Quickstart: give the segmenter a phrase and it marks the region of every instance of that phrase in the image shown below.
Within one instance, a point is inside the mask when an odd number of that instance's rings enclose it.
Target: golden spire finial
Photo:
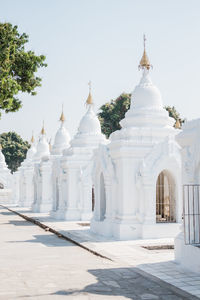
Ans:
[[[2,149],[2,144],[0,142],[0,152]]]
[[[146,52],[146,38],[145,33],[143,37],[144,43],[144,50],[143,55],[140,61],[139,68],[140,69],[145,69],[150,70],[148,69],[152,68],[152,65],[151,65],[147,55]]]
[[[89,93],[88,97],[86,101],[86,104],[89,105],[93,104],[93,101],[91,93],[91,82],[90,80],[88,84],[89,86]]]
[[[34,143],[35,141],[33,132],[32,131],[31,143]]]
[[[174,126],[176,129],[180,129],[181,128],[181,124],[179,119],[177,119]]]
[[[63,124],[65,122],[65,118],[63,110],[63,106],[64,107],[62,103],[62,112],[60,118],[60,120]]]
[[[43,120],[43,126],[41,132],[42,135],[45,135],[44,122]]]

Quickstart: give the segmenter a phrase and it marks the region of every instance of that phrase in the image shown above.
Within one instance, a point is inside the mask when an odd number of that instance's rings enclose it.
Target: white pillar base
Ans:
[[[98,221],[92,218],[90,225],[90,228],[91,232],[96,233],[100,235],[108,237],[112,237],[112,223],[109,222],[111,221],[106,220],[106,219],[102,221]]]
[[[52,209],[52,203],[41,203],[39,204],[35,203],[32,208],[33,212],[40,213],[38,212],[43,213],[49,213]]]
[[[142,238],[145,239],[149,239],[154,238],[152,239],[163,238],[175,238],[180,231],[180,223],[156,223],[152,224],[146,224],[142,225]]]
[[[141,238],[141,224],[129,222],[123,222],[117,221],[113,223],[113,235],[116,239],[121,240],[133,240]]]
[[[175,260],[176,262],[181,264],[181,266],[193,272],[197,272],[199,275],[200,271],[200,244],[199,247],[198,247],[194,245],[185,245],[185,243],[183,233],[180,233],[175,239]]]
[[[92,217],[93,213],[91,212],[82,212],[81,215],[81,220],[84,221],[90,221]]]
[[[80,221],[81,219],[81,215],[80,210],[76,209],[66,209],[64,212],[64,219],[70,221]]]
[[[55,219],[58,220],[64,220],[65,218],[65,213],[64,209],[58,209],[60,210],[52,211],[50,212],[50,216]]]

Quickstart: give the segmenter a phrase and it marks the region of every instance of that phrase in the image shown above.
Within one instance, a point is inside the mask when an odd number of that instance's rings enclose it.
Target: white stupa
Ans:
[[[27,152],[26,159],[28,162],[32,162],[37,150],[36,149],[34,136],[32,134],[31,142],[31,146]]]
[[[49,211],[49,202],[52,202],[52,198],[49,199],[49,194],[51,194],[51,190],[52,186],[51,180],[50,181],[49,178],[51,179],[52,172],[52,165],[50,159],[50,154],[49,143],[47,142],[46,135],[44,127],[44,122],[43,125],[37,146],[35,155],[34,156],[34,174],[33,178],[34,192],[34,200],[32,206],[32,208],[34,212],[44,212]],[[46,200],[45,196],[47,193],[48,200]],[[47,209],[46,205],[47,203],[48,205],[48,209]],[[48,180],[45,180],[47,176]],[[45,204],[42,203],[45,202]],[[47,188],[48,185],[48,190]]]
[[[12,176],[9,170],[5,161],[5,158],[2,152],[2,147],[0,144],[0,204],[11,203],[12,199]]]
[[[31,142],[30,140],[30,145],[31,145],[27,152],[25,160],[23,161],[19,169],[19,170],[25,167],[30,164],[31,164],[35,163],[33,162],[34,158],[35,155],[37,150],[36,151],[35,140],[33,135],[32,133]]]
[[[2,148],[0,145],[0,170],[8,170],[10,172],[8,169],[7,165],[5,161],[5,158],[2,152]]]
[[[92,149],[97,147],[99,143],[104,143],[106,139],[105,140],[105,136],[101,133],[101,126],[99,120],[97,116],[94,112],[93,107],[94,106],[90,88],[89,94],[86,103],[87,111],[85,115],[82,118],[79,125],[77,134],[75,136],[71,142],[71,147],[69,150],[70,153],[71,152],[78,147],[91,150]],[[64,152],[67,154],[68,152],[68,151]]]
[[[70,144],[70,135],[68,131],[65,127],[64,125],[65,121],[65,117],[63,111],[63,109],[60,118],[60,120],[61,124],[55,136],[55,138],[51,153],[53,155],[62,155],[63,150],[69,148]]]
[[[61,193],[60,188],[60,183],[62,180],[62,172],[60,162],[63,152],[63,150],[68,149],[70,146],[70,135],[68,131],[64,126],[65,118],[64,113],[62,108],[62,112],[60,118],[61,125],[56,134],[54,142],[51,153],[52,169],[52,210],[55,211],[56,209],[60,193]]]
[[[36,154],[35,152],[33,159],[34,157],[34,160],[39,162],[42,158],[42,157],[46,157],[47,155],[47,158],[50,154],[49,145],[46,138],[46,132],[45,134],[44,123],[43,125],[39,139],[36,149]]]
[[[62,218],[69,220],[90,220],[92,213],[92,178],[93,156],[93,151],[98,148],[98,145],[108,143],[105,137],[101,132],[101,128],[100,123],[93,109],[93,102],[91,92],[91,85],[86,103],[87,109],[86,113],[81,120],[79,125],[77,134],[74,137],[71,142],[71,147],[63,151],[63,157],[61,158],[62,180],[59,189],[60,193],[56,193],[58,197],[56,201],[57,205],[54,207],[55,211],[53,212],[57,219]]]
[[[152,82],[149,75],[151,65],[147,56],[144,44],[144,52],[139,67],[143,72],[141,80],[132,93],[130,109],[126,114],[124,119],[120,123],[123,128],[112,133],[110,137],[111,143],[107,146],[103,148],[99,148],[95,158],[94,178],[95,194],[95,210],[91,225],[91,231],[120,239],[154,238],[161,237],[174,237],[179,230],[179,224],[181,220],[182,209],[181,204],[181,163],[180,148],[175,139],[178,130],[173,127],[174,121],[163,107],[161,95],[158,89]]]
[[[26,155],[26,159],[23,162],[18,170],[14,175],[16,178],[14,179],[19,181],[19,186],[18,197],[16,194],[16,198],[18,198],[18,201],[19,206],[26,207],[30,207],[32,204],[34,200],[34,190],[33,185],[34,167],[35,162],[34,158],[36,153],[36,150],[34,137],[32,134],[31,142],[31,146],[28,150]]]

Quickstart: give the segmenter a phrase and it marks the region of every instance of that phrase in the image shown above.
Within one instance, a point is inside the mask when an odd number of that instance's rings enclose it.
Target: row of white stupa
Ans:
[[[94,150],[101,144],[108,143],[105,137],[101,132],[101,127],[98,119],[93,110],[93,106],[91,93],[89,90],[89,95],[86,102],[87,106],[87,111],[80,122],[77,133],[71,141],[70,134],[64,125],[65,119],[63,112],[60,117],[61,124],[56,134],[52,150],[49,146],[43,125],[37,146],[32,137],[31,146],[27,153],[27,157],[20,168],[16,175],[16,184],[19,188],[15,188],[16,192],[18,189],[17,201],[20,206],[31,206],[35,212],[49,212],[58,219],[77,220],[87,220],[91,218],[92,214],[92,201],[89,200],[92,195],[92,187],[91,178],[86,178],[86,182],[83,182],[85,174],[85,170],[90,165]]]
[[[87,111],[80,122],[77,133],[70,142],[70,136],[64,125],[65,118],[63,112],[60,117],[61,125],[56,134],[51,151],[50,151],[43,126],[36,148],[33,139],[26,159],[15,175],[16,181],[16,199],[20,206],[31,206],[35,212],[48,212],[57,219],[74,220],[91,220],[91,229],[98,233],[122,239],[129,238],[170,236],[178,234],[182,212],[181,189],[181,158],[180,147],[175,140],[175,136],[180,131],[173,127],[174,121],[164,108],[159,90],[153,85],[149,76],[150,65],[145,48],[139,67],[144,71],[139,85],[134,90],[130,108],[125,117],[121,122],[122,129],[114,132],[108,141],[102,133],[100,123],[93,110],[93,103],[90,91],[87,101]],[[158,182],[161,187],[161,192],[157,186]],[[94,204],[94,213],[91,211]]]
[[[74,220],[91,220],[91,228],[94,232],[123,239],[169,236],[177,235],[182,213],[181,188],[181,158],[180,147],[175,140],[175,136],[180,131],[173,127],[174,121],[164,108],[159,90],[153,85],[149,76],[150,65],[145,48],[140,64],[143,74],[140,82],[133,92],[130,108],[124,119],[120,122],[122,129],[112,133],[108,141],[101,132],[100,123],[93,110],[92,97],[90,91],[87,101],[87,111],[80,122],[77,134],[70,142],[70,136],[64,125],[65,118],[62,111],[60,119],[61,125],[56,134],[51,151],[50,150],[43,126],[37,146],[32,139],[31,146],[27,153],[27,157],[20,168],[14,175],[15,183],[13,187],[15,202],[22,206],[31,206],[35,212],[48,212],[57,219]],[[157,185],[158,181],[161,187],[159,192]],[[168,203],[164,209],[164,202]],[[94,203],[94,212],[91,211]]]
[[[118,239],[154,238],[163,237],[175,237],[179,232],[183,212],[182,199],[182,185],[200,183],[200,141],[199,137],[200,127],[200,120],[189,121],[183,126],[182,131],[173,127],[174,121],[163,107],[162,99],[159,90],[153,84],[149,76],[151,66],[145,50],[139,65],[143,73],[140,82],[135,88],[132,95],[130,108],[121,122],[121,129],[111,134],[108,141],[102,133],[99,121],[93,110],[91,93],[90,92],[87,101],[88,108],[80,123],[77,133],[71,141],[68,131],[64,128],[64,117],[63,112],[60,119],[61,125],[56,134],[54,143],[51,152],[43,128],[36,148],[33,139],[26,159],[14,176],[14,184],[13,188],[15,201],[19,206],[30,206],[36,212],[48,212],[57,219],[72,220],[91,220],[90,228],[93,232]],[[191,259],[200,260],[192,249],[184,245],[183,231],[178,236],[176,247],[176,256],[178,261],[191,263]],[[6,168],[0,153],[0,162],[1,170]],[[195,232],[199,231],[197,223]]]

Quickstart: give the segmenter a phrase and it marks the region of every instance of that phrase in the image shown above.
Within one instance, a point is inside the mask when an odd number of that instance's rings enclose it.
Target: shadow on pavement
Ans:
[[[75,246],[75,245],[61,238],[59,238],[53,234],[45,234],[43,235],[33,235],[34,239],[21,241],[8,241],[8,243],[16,243],[14,244],[21,243],[40,243],[48,247],[60,247]]]
[[[36,225],[32,223],[22,219],[23,220],[17,220],[9,221],[9,225],[10,224],[17,226],[34,226]]]
[[[13,215],[15,214],[9,211],[0,211],[0,214],[3,215],[7,216],[8,215]]]
[[[156,299],[161,300],[186,300],[198,299],[198,298],[179,289],[153,276],[135,268],[114,268],[112,269],[104,269],[88,270],[89,273],[96,277],[97,281],[95,284],[91,284],[87,286],[81,290],[60,290],[52,295],[70,295],[77,296],[81,294],[90,294],[105,295],[105,300],[107,296],[122,296],[128,299],[143,300],[152,300]]]
[[[81,296],[88,295],[90,300],[90,295],[101,295],[103,300],[109,299],[109,296],[120,296],[126,299],[141,300],[194,300],[198,298],[179,289],[153,276],[135,268],[113,268],[111,269],[97,269],[89,270],[87,271],[96,278],[97,282],[90,284],[86,286],[82,289],[65,289],[57,291],[52,293],[44,294],[41,293],[37,295],[22,296],[19,298],[34,298],[44,296],[48,297],[55,296],[65,296],[71,296],[70,299],[82,299]],[[91,299],[95,299],[95,297]]]

